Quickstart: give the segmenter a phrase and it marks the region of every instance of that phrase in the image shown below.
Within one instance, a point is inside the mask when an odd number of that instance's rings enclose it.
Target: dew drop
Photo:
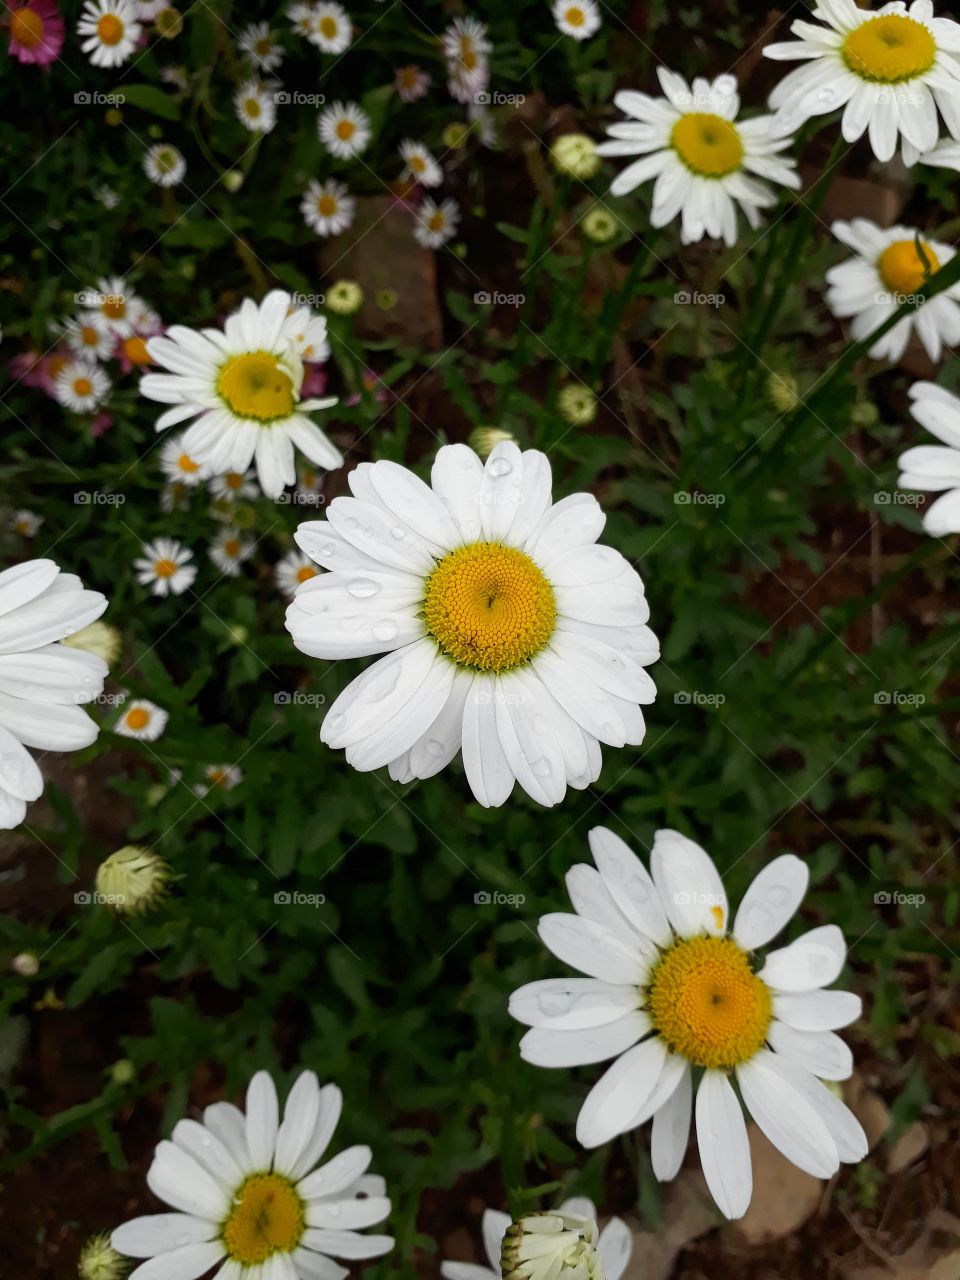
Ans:
[[[394,639],[398,633],[398,628],[396,624],[390,620],[385,619],[373,624],[372,633],[376,640],[386,642]]]
[[[434,738],[429,738],[425,744],[427,752],[437,757],[439,757],[444,754],[445,748],[443,741]]]
[[[501,478],[506,476],[512,472],[513,468],[512,463],[503,458],[496,458],[490,464],[490,473],[497,478]]]
[[[348,590],[350,594],[357,598],[364,599],[369,598],[378,593],[380,589],[380,585],[374,581],[368,578],[359,577],[351,580],[348,585]]]

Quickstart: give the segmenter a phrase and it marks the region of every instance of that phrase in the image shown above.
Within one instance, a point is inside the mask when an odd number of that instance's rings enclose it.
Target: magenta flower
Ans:
[[[22,63],[47,66],[58,57],[64,41],[64,23],[54,0],[26,0],[25,4],[16,0],[6,0],[9,18],[10,54]]]

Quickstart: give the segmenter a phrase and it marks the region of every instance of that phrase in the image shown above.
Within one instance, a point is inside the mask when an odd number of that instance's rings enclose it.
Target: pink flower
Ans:
[[[322,396],[326,389],[327,375],[323,365],[315,363],[306,363],[304,367],[304,375],[301,390],[301,399],[307,399]]]
[[[46,356],[30,350],[19,353],[10,360],[9,368],[13,377],[28,387],[40,389],[51,398],[55,398],[55,379],[60,370],[71,357],[69,352],[59,348]]]
[[[373,370],[365,368],[361,376],[361,385],[364,392],[372,396],[375,401],[381,405],[387,402],[390,397],[389,390]],[[354,406],[361,403],[362,396],[355,394],[344,399],[345,406]]]
[[[415,65],[408,65],[397,69],[394,82],[395,91],[403,102],[413,102],[425,96],[429,88],[431,81],[430,76],[419,67]]]
[[[90,427],[92,437],[96,439],[104,435],[111,430],[114,424],[112,416],[105,411],[101,411],[92,418]]]
[[[46,66],[58,58],[64,39],[64,22],[53,0],[6,0],[9,17],[10,55],[22,63]]]

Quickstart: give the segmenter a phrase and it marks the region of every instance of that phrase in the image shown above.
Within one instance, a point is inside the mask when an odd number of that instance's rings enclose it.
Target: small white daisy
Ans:
[[[352,23],[344,8],[338,3],[319,2],[313,6],[313,10],[311,27],[307,38],[323,52],[333,54],[343,53],[350,45],[353,35]]]
[[[206,475],[205,467],[184,448],[182,433],[164,441],[160,454],[161,469],[168,480],[181,484],[189,488],[195,487]]]
[[[230,764],[206,765],[203,772],[206,782],[198,784],[194,787],[195,793],[200,796],[207,795],[213,790],[231,791],[243,781],[243,771],[236,765]]]
[[[162,328],[162,322],[159,314],[142,299],[134,294],[131,298],[127,308],[127,316],[134,333],[143,336],[152,336],[160,332]]]
[[[81,46],[93,65],[105,67],[119,66],[127,60],[135,50],[142,31],[136,7],[132,0],[86,0],[83,13],[77,25],[77,34],[83,38]]]
[[[955,250],[945,243],[920,238],[917,230],[903,226],[883,228],[866,219],[858,218],[849,223],[840,220],[832,225],[833,234],[858,256],[828,270],[826,302],[835,316],[851,320],[851,334],[858,342],[890,317],[903,302],[916,296],[926,281],[953,258]],[[868,350],[871,357],[896,362],[902,357],[912,333],[916,333],[932,362],[939,361],[944,346],[960,345],[960,283],[953,285],[906,316]]]
[[[159,1143],[146,1180],[152,1192],[177,1212],[139,1217],[114,1229],[110,1242],[118,1252],[137,1259],[152,1259],[132,1273],[164,1280],[191,1280],[214,1269],[226,1280],[344,1280],[348,1272],[331,1259],[360,1260],[382,1256],[394,1246],[391,1236],[361,1234],[364,1229],[384,1221],[392,1211],[383,1179],[367,1172],[372,1156],[369,1146],[352,1146],[319,1167],[342,1112],[342,1093],[333,1083],[321,1088],[313,1071],[302,1072],[288,1094],[281,1121],[277,1092],[269,1073],[261,1071],[252,1078],[246,1094],[246,1114],[226,1101],[207,1106],[200,1120],[180,1120],[174,1127],[171,1140]]]
[[[249,80],[243,84],[234,96],[234,105],[237,117],[249,131],[267,133],[274,128],[276,121],[276,105],[273,93],[257,80]]]
[[[809,879],[808,865],[790,853],[777,857],[754,877],[732,921],[722,880],[711,858],[698,844],[672,829],[655,832],[649,871],[618,835],[598,826],[588,835],[595,866],[574,865],[565,878],[574,913],[552,913],[541,918],[538,928],[542,942],[560,961],[589,976],[533,981],[512,994],[509,1013],[529,1028],[520,1044],[522,1058],[536,1066],[562,1069],[614,1060],[588,1093],[577,1118],[576,1135],[583,1147],[597,1147],[652,1120],[651,1163],[658,1181],[674,1179],[685,1157],[693,1111],[702,1167],[708,1188],[726,1218],[742,1218],[752,1198],[752,1169],[744,1106],[770,1142],[805,1173],[825,1179],[867,1155],[867,1140],[857,1119],[823,1081],[848,1080],[854,1067],[851,1051],[834,1032],[859,1018],[862,1002],[854,993],[825,989],[838,978],[847,956],[842,931],[833,923],[812,929],[757,961],[754,956],[784,929],[802,902]],[[694,1107],[694,1073],[699,1076]]]
[[[272,72],[281,65],[283,58],[283,49],[272,37],[268,21],[249,24],[241,33],[238,42],[239,49],[250,58],[259,69],[266,72]]]
[[[159,143],[150,147],[144,154],[143,165],[146,176],[155,184],[162,187],[173,187],[181,182],[186,171],[186,162],[181,152],[174,146],[164,143]]]
[[[170,714],[147,699],[136,699],[122,703],[120,714],[113,728],[115,733],[121,736],[152,742],[156,740],[162,735]]]
[[[397,69],[394,78],[394,87],[401,101],[405,103],[411,103],[424,97],[428,91],[431,83],[431,77],[417,65],[411,64]]]
[[[301,201],[300,209],[306,224],[319,235],[325,237],[339,234],[351,225],[355,217],[356,201],[349,193],[347,187],[333,179],[329,179],[324,182],[310,181]]]
[[[301,551],[293,550],[283,557],[275,566],[274,573],[276,584],[283,594],[292,599],[300,585],[318,575],[319,571],[309,557]]]
[[[256,499],[261,492],[256,482],[254,470],[250,469],[242,472],[236,472],[232,471],[210,477],[207,487],[216,499],[227,499],[233,502]]]
[[[421,185],[430,188],[438,186],[443,182],[443,170],[432,154],[423,144],[408,139],[401,142],[399,150],[405,164],[404,176],[409,176]]]
[[[161,537],[143,545],[141,556],[133,561],[139,585],[149,585],[153,594],[158,596],[179,595],[188,589],[195,580],[197,570],[193,562],[193,552],[174,539]]]
[[[82,320],[89,313],[106,324],[109,330],[121,338],[129,337],[134,331],[131,319],[131,310],[138,301],[136,294],[129,287],[122,277],[100,278],[95,288],[85,289],[79,296],[85,300],[85,311]]]
[[[159,501],[161,510],[167,514],[177,511],[186,511],[190,509],[191,487],[181,481],[174,481],[164,486],[161,492]]]
[[[63,332],[65,341],[70,349],[77,357],[84,358],[88,361],[108,359],[113,353],[115,345],[115,337],[102,314],[94,312],[86,312],[78,318],[70,318],[65,323]]]
[[[306,38],[311,35],[314,16],[314,4],[301,0],[301,2],[292,4],[287,11],[287,17],[293,26],[296,33]]]
[[[14,513],[11,523],[12,530],[25,538],[30,538],[34,537],[44,522],[42,517],[28,510],[21,510]]]
[[[485,26],[472,17],[468,16],[463,18],[457,18],[448,26],[443,35],[443,48],[447,63],[448,89],[454,99],[463,104],[475,103],[489,82],[489,61],[488,56],[492,49]]]
[[[356,103],[336,102],[320,114],[318,121],[318,131],[320,139],[330,154],[340,159],[349,159],[362,153],[367,147],[371,138],[371,127],[369,117]]]
[[[913,166],[921,154],[933,148],[939,137],[938,107],[952,137],[960,139],[960,24],[946,18],[935,18],[931,0],[916,0],[908,7],[900,0],[894,0],[876,11],[861,8],[851,0],[820,0],[812,15],[822,26],[798,18],[790,27],[799,40],[768,45],[762,51],[769,58],[790,61],[803,59],[805,65],[789,73],[770,95],[770,106],[779,113],[784,131],[795,131],[805,120],[843,107],[842,135],[851,144],[867,132],[872,150],[880,161],[891,160],[900,137],[903,163]]]
[[[56,397],[59,403],[73,412],[88,413],[96,409],[109,394],[111,387],[110,379],[100,366],[86,360],[71,360],[66,363],[57,375],[54,384]]]
[[[924,510],[923,527],[930,536],[941,537],[960,532],[960,399],[954,394],[929,381],[914,383],[909,392],[912,416],[943,444],[939,445],[920,445],[907,450],[899,459],[900,474],[898,488],[942,493]]]
[[[761,178],[793,188],[801,186],[791,158],[779,155],[792,141],[774,133],[774,116],[762,116],[735,123],[739,107],[736,79],[724,74],[712,82],[697,78],[690,87],[683,77],[660,66],[656,71],[665,97],[656,99],[635,91],[620,91],[614,98],[615,105],[633,119],[608,127],[611,140],[598,145],[598,154],[606,156],[641,156],[618,174],[609,188],[613,196],[625,195],[643,182],[655,178],[651,223],[658,229],[680,216],[682,243],[693,243],[708,235],[732,246],[736,241],[738,205],[754,230],[760,225],[759,210],[775,205],[778,196]]]
[[[239,577],[240,566],[251,556],[253,548],[252,541],[243,537],[239,531],[228,527],[220,531],[208,551],[210,559],[223,575],[230,577]]]
[[[460,217],[459,207],[455,201],[448,198],[438,205],[432,198],[426,197],[415,212],[415,224],[413,234],[417,243],[426,248],[436,249],[441,247],[449,241],[456,232]]]
[[[553,7],[553,19],[561,32],[578,40],[587,39],[597,31],[601,24],[599,9],[594,0],[557,0]]]

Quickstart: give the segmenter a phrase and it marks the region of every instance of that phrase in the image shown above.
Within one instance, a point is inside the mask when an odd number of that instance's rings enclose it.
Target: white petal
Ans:
[[[652,1037],[623,1054],[604,1074],[590,1091],[579,1114],[576,1129],[578,1141],[587,1148],[596,1147],[625,1131],[656,1085],[666,1058],[666,1049],[659,1037]]]
[[[221,1221],[229,1211],[229,1200],[222,1188],[200,1165],[172,1142],[165,1140],[158,1144],[155,1155],[147,1174],[147,1185],[160,1199],[185,1213]]]
[[[740,1104],[732,1087],[723,1073],[715,1070],[706,1070],[697,1091],[696,1106],[697,1139],[705,1179],[717,1205],[728,1219],[739,1219],[746,1211],[752,1195],[752,1165],[746,1125]]]
[[[462,753],[464,769],[468,782],[477,801],[485,807],[497,807],[505,802],[514,787],[515,779],[499,737],[493,681],[488,676],[477,674],[464,703]]]
[[[345,1149],[324,1165],[317,1169],[297,1184],[298,1194],[307,1200],[335,1196],[345,1191],[365,1173],[372,1159],[372,1152],[368,1146],[358,1145]]]
[[[295,1181],[300,1179],[312,1169],[322,1157],[338,1124],[342,1110],[342,1094],[338,1086],[329,1083],[320,1089],[318,1113],[313,1132],[309,1142],[288,1175]]]
[[[276,1171],[289,1175],[299,1161],[311,1139],[319,1113],[320,1097],[318,1081],[314,1072],[308,1070],[302,1072],[294,1084],[285,1103],[283,1121],[277,1134],[273,1166]]]
[[[851,992],[835,990],[816,990],[793,994],[773,993],[773,1012],[775,1017],[787,1025],[801,1031],[814,1031],[837,1030],[859,1019],[862,1011],[862,1002],[859,996]]]
[[[500,1259],[502,1240],[507,1228],[512,1221],[508,1214],[487,1208],[483,1212],[481,1225],[484,1247],[492,1266],[498,1274],[500,1270]]]
[[[775,1055],[762,1049],[756,1056],[737,1067],[736,1074],[744,1102],[753,1118],[770,1141],[793,1163],[814,1177],[829,1178],[837,1171],[840,1162],[836,1146],[824,1122],[813,1108],[786,1079]]]
[[[820,1078],[835,1081],[847,1080],[853,1072],[853,1054],[842,1039],[830,1031],[814,1032],[799,1031],[775,1020],[768,1030],[767,1041],[774,1051]]]
[[[677,933],[682,937],[690,937],[702,933],[721,937],[726,929],[728,906],[721,879],[712,860],[699,845],[676,831],[664,829],[656,831],[651,857],[651,872],[666,914]]]
[[[638,857],[620,837],[603,827],[595,827],[588,833],[588,841],[594,860],[607,887],[622,912],[640,931],[661,947],[667,947],[673,940],[673,934],[651,876]]]
[[[615,1021],[639,1007],[639,993],[629,986],[607,983],[591,978],[555,978],[530,982],[510,995],[508,1011],[516,1020],[528,1026],[568,1030],[596,1027]]]
[[[805,894],[809,879],[809,871],[805,863],[794,855],[784,854],[773,860],[754,878],[738,909],[733,926],[733,937],[740,947],[749,951],[765,945],[783,929],[797,909]]]
[[[111,1245],[116,1251],[129,1257],[148,1258],[187,1244],[209,1242],[219,1235],[219,1224],[186,1214],[173,1213],[142,1216],[120,1225],[111,1233]]]
[[[369,1197],[360,1199],[327,1200],[311,1200],[306,1203],[305,1218],[307,1225],[312,1228],[350,1231],[367,1227],[383,1221],[390,1215],[391,1203],[387,1197]]]
[[[645,982],[649,971],[649,965],[638,951],[629,948],[603,926],[575,915],[553,912],[541,918],[538,925],[538,931],[543,942],[558,959],[588,975],[611,983],[638,986]]]
[[[836,925],[825,925],[809,931],[784,948],[770,952],[758,976],[771,987],[784,992],[801,992],[826,986],[837,978],[844,964],[846,948],[841,930]]]
[[[549,1068],[565,1068],[607,1061],[628,1049],[650,1030],[650,1018],[642,1010],[635,1010],[614,1021],[596,1027],[573,1030],[557,1030],[549,1028],[533,1028],[526,1033],[520,1043],[521,1058],[532,1065]]]
[[[668,1181],[675,1177],[682,1165],[689,1138],[692,1104],[692,1072],[687,1064],[678,1085],[666,1103],[654,1114],[651,1141],[651,1156],[654,1175],[660,1181]]]
[[[433,466],[431,478],[433,488],[460,529],[461,542],[466,543],[479,540],[481,532],[480,511],[480,491],[484,470],[483,465],[474,451],[463,444],[443,446],[438,452]]]
[[[131,1273],[129,1280],[197,1280],[224,1256],[224,1246],[220,1240],[207,1243],[190,1244],[153,1257],[143,1263]]]
[[[623,1220],[616,1216],[611,1218],[600,1233],[597,1246],[604,1270],[605,1280],[620,1280],[629,1262],[633,1248],[633,1236],[631,1230]]]
[[[253,1168],[267,1171],[272,1167],[279,1125],[279,1105],[275,1086],[269,1072],[260,1071],[255,1074],[248,1087],[246,1098],[246,1123],[247,1141]]]

